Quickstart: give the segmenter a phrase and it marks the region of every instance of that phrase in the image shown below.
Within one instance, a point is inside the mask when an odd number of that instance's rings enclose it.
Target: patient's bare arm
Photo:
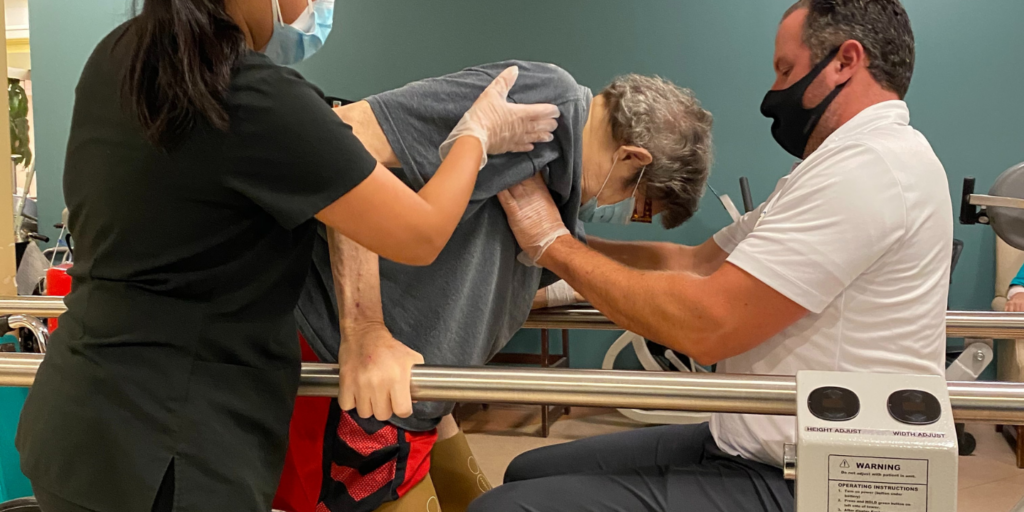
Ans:
[[[588,236],[587,243],[591,248],[618,262],[636,269],[649,270],[683,271],[702,276],[709,276],[719,269],[729,256],[711,239],[697,247],[661,242],[623,242],[606,240]]]
[[[390,168],[397,168],[401,165],[368,102],[362,101],[348,105],[334,108],[336,114],[347,124],[353,128],[353,133],[376,160],[384,166]]]
[[[378,256],[349,239],[329,229],[328,234],[333,276],[339,309],[341,340],[338,357],[340,369],[339,400],[342,411],[355,409],[362,418],[376,417],[380,422],[390,419],[392,414],[406,418],[413,413],[410,391],[411,370],[413,366],[424,362],[422,356],[394,339],[384,323],[381,300]]]

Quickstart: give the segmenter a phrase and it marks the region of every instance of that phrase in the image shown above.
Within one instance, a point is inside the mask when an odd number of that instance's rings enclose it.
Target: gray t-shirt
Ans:
[[[568,229],[583,238],[582,223],[576,219],[580,205],[582,168],[582,135],[593,93],[579,84],[565,71],[551,64],[512,61],[479,66],[441,77],[424,80],[367,99],[402,167],[392,171],[413,190],[420,190],[441,165],[438,148],[486,86],[507,66],[518,65],[521,73],[509,96],[509,101],[526,104],[551,103],[559,107],[561,114],[553,143],[539,144],[531,153],[494,156],[480,174],[467,210],[455,233],[436,261],[428,267],[412,267],[380,259],[380,280],[385,323],[395,337],[422,355],[428,365],[472,366],[484,364],[505,345],[527,319],[536,290],[559,280],[551,273],[517,263],[519,249],[496,194],[542,170]],[[325,231],[322,227],[314,251],[313,263],[295,314],[301,331],[319,357],[325,362],[336,362],[340,339],[338,314]],[[452,403],[415,403],[413,418],[391,422],[410,430],[429,430],[452,409]]]

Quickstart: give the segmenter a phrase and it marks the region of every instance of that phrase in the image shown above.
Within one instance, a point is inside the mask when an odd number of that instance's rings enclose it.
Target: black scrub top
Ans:
[[[200,122],[183,143],[166,152],[144,141],[139,125],[125,111],[119,92],[120,76],[133,40],[125,24],[106,37],[89,59],[78,85],[64,173],[64,191],[75,247],[73,290],[23,411],[17,437],[23,472],[38,486],[86,508],[107,511],[149,511],[166,468],[174,461],[176,511],[269,511],[284,459],[290,417],[299,381],[300,357],[292,312],[309,266],[316,227],[312,216],[362,182],[377,164],[326,103],[321,92],[292,70],[276,66],[261,54],[249,52],[238,62],[224,103],[230,116],[230,130],[220,131]]]

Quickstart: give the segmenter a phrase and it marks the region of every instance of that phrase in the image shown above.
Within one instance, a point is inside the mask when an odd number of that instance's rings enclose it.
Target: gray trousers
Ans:
[[[719,449],[706,423],[651,428],[591,438],[527,452],[514,460],[506,471],[504,484],[476,500],[469,508],[470,512],[793,512],[794,505],[792,486],[784,480],[781,469],[726,454]]]

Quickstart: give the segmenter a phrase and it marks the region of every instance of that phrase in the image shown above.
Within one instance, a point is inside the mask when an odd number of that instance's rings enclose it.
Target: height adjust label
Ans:
[[[927,512],[928,480],[928,460],[904,459],[829,455],[829,512]]]

